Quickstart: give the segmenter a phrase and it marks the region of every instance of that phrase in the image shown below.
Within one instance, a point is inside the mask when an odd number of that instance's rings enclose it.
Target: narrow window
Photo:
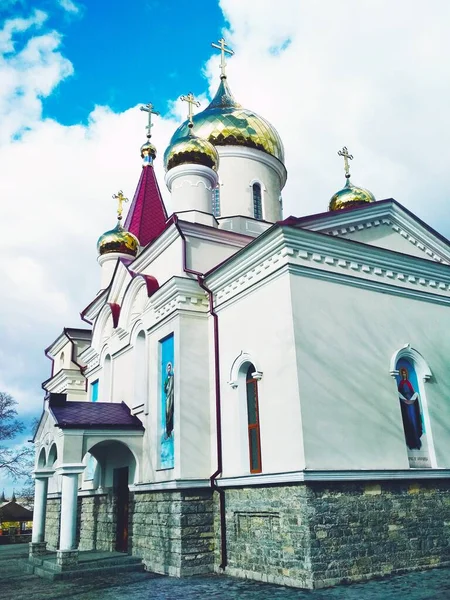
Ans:
[[[249,446],[250,468],[250,473],[260,473],[262,470],[261,458],[260,435],[259,410],[258,403],[258,395],[257,380],[253,378],[253,374],[255,371],[255,367],[251,364],[247,371],[246,382],[247,412],[248,416],[248,432]]]
[[[102,374],[101,399],[102,402],[112,402],[112,363],[111,356],[107,355],[104,361]]]
[[[94,402],[98,401],[98,396],[99,380],[97,379],[91,383],[91,401]]]
[[[147,395],[147,362],[146,343],[146,339],[144,331],[141,331],[136,338],[135,349],[135,389],[132,407],[146,407]]]
[[[253,200],[254,218],[262,220],[263,216],[262,211],[262,198],[261,185],[258,183],[254,183],[252,187]]]
[[[217,186],[212,192],[212,214],[216,217],[220,217],[220,188]]]

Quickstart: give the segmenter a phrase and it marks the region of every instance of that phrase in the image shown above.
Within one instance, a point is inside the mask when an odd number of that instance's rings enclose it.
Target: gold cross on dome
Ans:
[[[348,150],[345,146],[341,149],[343,150],[338,151],[338,155],[343,157],[344,159],[344,166],[345,170],[346,178],[350,178],[349,165],[349,160],[353,160],[353,155],[348,154]]]
[[[152,122],[152,115],[157,115],[159,117],[160,113],[152,109],[155,107],[150,103],[149,103],[145,105],[140,107],[140,110],[148,113],[148,125],[146,126],[147,132],[147,137],[150,138],[151,136],[151,129],[153,125]]]
[[[116,200],[117,200],[118,205],[117,212],[119,222],[122,218],[123,208],[123,203],[125,203],[129,201],[129,199],[125,197],[124,198],[123,192],[121,189],[118,193],[113,195],[112,198]]]
[[[234,51],[230,48],[228,48],[224,38],[222,38],[216,43],[211,43],[212,47],[220,50],[221,54],[221,60],[220,64],[221,74],[221,78],[226,78],[226,65],[225,54],[233,55]]]
[[[201,103],[197,101],[191,91],[189,94],[181,96],[180,99],[188,103],[189,107],[188,117],[190,126],[192,127],[193,125],[193,106],[199,107]]]

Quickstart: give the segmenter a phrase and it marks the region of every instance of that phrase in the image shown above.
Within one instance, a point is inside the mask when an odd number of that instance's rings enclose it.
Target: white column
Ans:
[[[34,472],[35,480],[35,488],[34,505],[33,518],[32,543],[44,543],[47,499],[48,479],[52,474],[52,472]]]
[[[62,465],[58,470],[62,477],[61,511],[60,534],[60,538],[59,551],[68,551],[76,549],[77,504],[78,484],[78,476],[84,469],[84,465]]]

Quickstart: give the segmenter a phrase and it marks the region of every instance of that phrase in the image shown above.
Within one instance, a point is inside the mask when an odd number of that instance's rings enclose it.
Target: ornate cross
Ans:
[[[119,222],[122,218],[123,208],[123,203],[125,203],[129,201],[129,199],[125,197],[124,198],[123,192],[121,189],[118,193],[113,195],[112,198],[116,200],[117,200],[118,204],[117,214],[118,218]]]
[[[152,116],[153,114],[158,116],[161,114],[160,113],[152,109],[155,107],[150,103],[149,103],[145,105],[140,107],[140,110],[148,113],[148,125],[146,126],[147,132],[147,137],[150,138],[151,136],[151,129],[153,125],[152,122]]]
[[[343,157],[344,159],[345,176],[348,178],[350,177],[349,166],[349,160],[353,160],[353,155],[348,154],[348,150],[347,147],[343,147],[342,150],[338,151],[338,155]]]
[[[190,91],[189,94],[181,96],[180,99],[183,101],[187,102],[189,106],[189,112],[188,114],[189,124],[191,128],[193,125],[193,106],[199,107],[201,103],[197,101],[193,95]]]
[[[221,72],[221,78],[226,78],[226,65],[225,54],[233,55],[234,53],[232,49],[228,47],[223,37],[216,43],[211,43],[212,47],[220,50],[221,54],[221,60],[220,64]]]

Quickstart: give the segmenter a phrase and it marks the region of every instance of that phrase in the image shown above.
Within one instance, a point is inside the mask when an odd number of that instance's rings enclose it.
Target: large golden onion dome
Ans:
[[[275,128],[266,120],[255,113],[244,108],[234,100],[225,77],[222,77],[217,93],[207,108],[193,116],[194,133],[200,138],[207,140],[215,146],[229,145],[251,147],[267,153],[284,162],[284,151],[281,139]],[[174,133],[165,155],[170,154],[172,147],[183,138],[187,138],[189,130],[189,120],[186,120]]]
[[[348,177],[345,186],[333,195],[329,204],[329,210],[332,211],[342,210],[348,208],[355,207],[375,202],[375,196],[368,190],[362,187],[354,186]]]
[[[190,129],[188,135],[179,138],[175,143],[170,145],[167,149],[164,156],[164,163],[166,171],[183,164],[199,164],[209,167],[214,170],[218,170],[219,156],[216,149],[211,143],[206,140],[193,135]]]
[[[132,256],[136,256],[139,248],[139,242],[136,236],[124,229],[119,221],[113,229],[106,232],[101,236],[99,238],[97,244],[97,248],[99,255],[103,255],[111,253],[118,253],[127,254]]]

